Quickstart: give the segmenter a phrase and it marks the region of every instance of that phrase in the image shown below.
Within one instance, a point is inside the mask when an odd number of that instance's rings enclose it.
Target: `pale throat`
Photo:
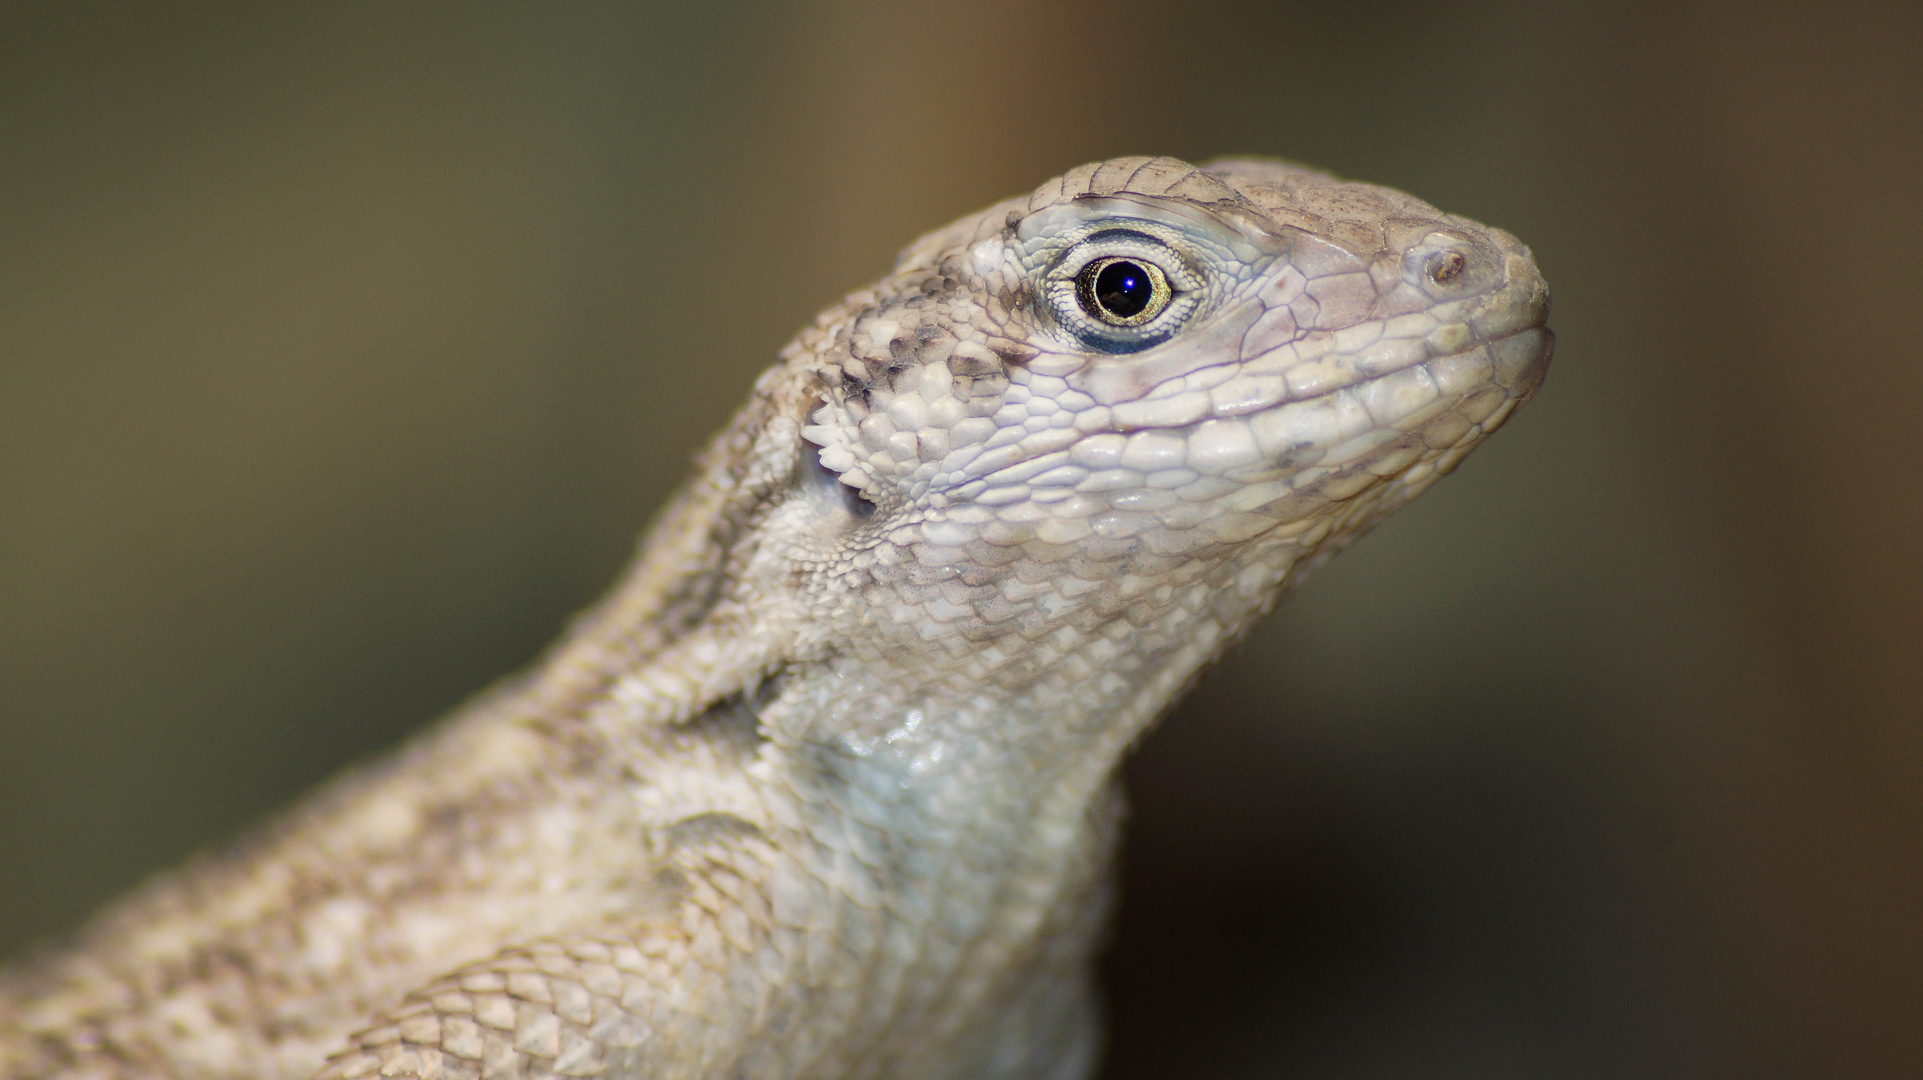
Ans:
[[[962,633],[947,642],[925,640],[904,625],[879,618],[839,656],[790,670],[760,720],[788,763],[778,783],[808,801],[890,832],[896,841],[918,845],[917,861],[946,845],[974,846],[983,835],[1036,830],[1031,841],[997,845],[1009,857],[1027,863],[1051,859],[1080,840],[1071,833],[1092,804],[1104,797],[1118,762],[1184,684],[1233,637],[1271,606],[1297,561],[1293,543],[1251,544],[1232,558],[1187,564],[1189,569],[1128,596],[1126,580],[1105,592],[1065,601],[1053,593],[1037,594],[1023,605],[1034,619],[1000,634]]]

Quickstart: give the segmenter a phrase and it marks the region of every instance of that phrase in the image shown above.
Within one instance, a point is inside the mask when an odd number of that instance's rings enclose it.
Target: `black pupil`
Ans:
[[[1124,260],[1118,260],[1102,268],[1095,278],[1093,290],[1094,297],[1103,310],[1116,317],[1125,319],[1135,316],[1147,308],[1153,298],[1154,288],[1148,272],[1139,264]]]

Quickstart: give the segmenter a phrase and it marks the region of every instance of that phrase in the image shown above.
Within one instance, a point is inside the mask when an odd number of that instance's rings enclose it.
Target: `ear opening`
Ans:
[[[877,506],[857,488],[845,482],[840,474],[829,468],[822,462],[820,445],[803,435],[799,467],[802,474],[798,479],[799,483],[825,491],[832,490],[846,512],[855,519],[862,520],[872,517]],[[820,405],[810,411],[811,416],[819,411]]]

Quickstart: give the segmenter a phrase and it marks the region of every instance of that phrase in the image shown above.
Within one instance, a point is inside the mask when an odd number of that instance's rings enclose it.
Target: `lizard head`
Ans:
[[[1444,474],[1537,390],[1549,362],[1548,293],[1527,249],[1508,234],[1440,211],[1406,194],[1268,161],[1230,160],[1199,168],[1167,158],[1127,158],[1087,166],[924,238],[903,252],[891,276],[825,314],[784,353],[789,371],[812,382],[800,431],[820,508],[802,554],[824,595],[861,596],[862,622],[967,653],[988,677],[1024,681],[1055,662],[1093,664],[1087,645],[1115,624],[1169,627],[1164,650],[1179,638],[1210,656],[1271,604],[1283,585]]]

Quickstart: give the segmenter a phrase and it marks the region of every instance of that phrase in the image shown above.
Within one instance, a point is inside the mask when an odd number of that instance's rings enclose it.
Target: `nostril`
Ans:
[[[1401,273],[1405,281],[1439,299],[1466,290],[1475,290],[1487,284],[1491,265],[1488,254],[1475,239],[1450,232],[1437,231],[1429,234],[1423,240],[1404,249],[1401,260]]]
[[[1466,264],[1466,258],[1458,251],[1438,252],[1431,256],[1425,269],[1431,280],[1438,284],[1446,284],[1460,275]]]

